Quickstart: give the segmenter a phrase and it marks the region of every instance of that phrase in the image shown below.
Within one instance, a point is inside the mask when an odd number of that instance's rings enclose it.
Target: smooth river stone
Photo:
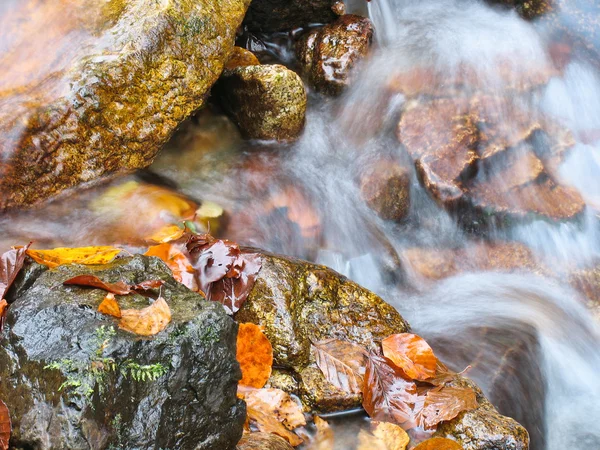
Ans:
[[[148,166],[181,121],[204,104],[210,88],[219,76],[233,48],[236,31],[243,19],[250,0],[176,0],[172,1],[122,0],[4,0],[0,6],[0,181],[0,210],[30,205],[70,188],[109,175]]]

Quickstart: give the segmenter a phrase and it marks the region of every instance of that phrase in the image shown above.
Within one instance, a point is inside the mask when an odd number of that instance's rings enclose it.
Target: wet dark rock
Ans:
[[[144,0],[100,2],[89,1],[67,6],[65,2],[10,1],[0,18],[0,39],[7,43],[1,52],[0,103],[0,209],[31,205],[65,190],[107,176],[148,166],[162,146],[182,121],[204,104],[210,88],[218,78],[234,44],[235,36],[250,0],[183,0],[175,2],[148,2]]]
[[[334,0],[253,0],[243,23],[251,30],[256,31],[270,32],[277,31],[287,31],[317,23],[328,23],[334,20],[336,16],[333,8],[337,2]]]
[[[293,448],[286,440],[274,434],[264,433],[249,433],[244,435],[238,444],[235,450],[293,450]]]
[[[241,436],[245,413],[244,403],[236,398],[237,383],[241,375],[235,356],[236,326],[218,303],[210,303],[173,280],[169,270],[159,259],[138,256],[118,260],[108,265],[92,266],[71,265],[45,271],[35,264],[26,269],[16,287],[14,302],[11,306],[6,329],[0,338],[0,396],[10,408],[13,425],[13,445],[17,447],[44,449],[166,448],[189,449],[234,449]],[[118,329],[116,319],[96,312],[106,293],[100,290],[61,285],[63,281],[76,275],[92,273],[109,282],[122,281],[136,283],[149,279],[165,280],[162,292],[172,311],[172,321],[164,331],[151,338],[143,338]],[[150,304],[148,299],[137,294],[118,298],[121,308],[141,308]],[[147,377],[153,372],[157,378],[153,381]]]
[[[368,54],[373,38],[373,28],[370,19],[354,15],[343,15],[334,22],[321,28],[312,30],[298,42],[296,52],[303,73],[309,81],[318,91],[332,95],[339,95],[351,82],[351,70]]]
[[[287,372],[286,383],[290,386],[294,385],[289,376],[294,378],[299,391],[292,393],[299,394],[306,406],[322,411],[330,411],[344,409],[360,404],[360,397],[345,393],[326,382],[314,362],[314,357],[311,353],[311,342],[332,338],[349,340],[374,350],[380,341],[390,335],[408,330],[408,326],[398,312],[376,295],[328,268],[291,258],[265,254],[262,258],[262,268],[246,303],[235,316],[237,321],[254,323],[264,326],[265,333],[274,347],[274,365]]]
[[[381,160],[365,170],[361,176],[360,183],[361,194],[366,203],[382,218],[386,220],[401,221],[408,215],[410,207],[410,195],[411,175],[409,170],[398,162],[386,160]]]
[[[267,140],[293,140],[299,136],[304,126],[307,100],[305,88],[299,76],[294,72],[280,65],[253,65],[238,67],[224,72],[214,91],[224,109],[228,112],[247,138]]]

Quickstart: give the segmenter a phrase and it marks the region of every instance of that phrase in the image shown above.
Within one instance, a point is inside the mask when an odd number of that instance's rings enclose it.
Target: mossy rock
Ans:
[[[102,177],[149,166],[159,150],[182,121],[204,104],[209,91],[220,75],[234,45],[235,34],[251,1],[245,0],[102,1],[88,0],[76,2],[25,0],[8,5],[0,20],[0,38],[11,44],[0,53],[3,70],[0,79],[0,209],[31,205],[77,185],[90,183]],[[31,54],[26,67],[19,55]]]
[[[17,284],[5,329],[0,338],[0,396],[9,408],[13,425],[12,446],[41,449],[96,449],[117,448],[140,449],[233,449],[241,436],[245,413],[244,403],[236,398],[237,383],[241,374],[235,355],[237,326],[225,313],[221,305],[208,302],[173,279],[168,268],[159,259],[136,256],[100,266],[66,265],[49,270],[35,264],[26,268]],[[106,294],[103,290],[63,285],[64,280],[82,274],[93,274],[108,282],[136,283],[149,279],[159,279],[166,282],[160,291],[172,310],[172,321],[165,330],[151,338],[141,337],[118,329],[118,320],[96,311]],[[149,299],[136,294],[117,297],[122,308],[142,308],[149,305]]]

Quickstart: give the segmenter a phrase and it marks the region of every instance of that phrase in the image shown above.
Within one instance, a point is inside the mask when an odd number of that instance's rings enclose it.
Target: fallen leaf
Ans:
[[[1,399],[0,401],[0,450],[8,450],[9,446],[9,442],[11,433],[11,423],[9,411],[7,407]]]
[[[150,247],[145,256],[154,256],[160,258],[168,266],[172,273],[175,280],[183,284],[190,289],[196,291],[198,290],[198,285],[195,276],[195,271],[188,257],[187,249],[181,244],[172,244],[166,243]]]
[[[4,325],[6,318],[6,317],[8,310],[8,306],[9,306],[6,300],[1,298],[0,303],[0,333],[3,329]]]
[[[98,308],[98,312],[118,318],[122,317],[121,309],[116,300],[114,294],[108,293],[104,299],[101,303]]]
[[[453,440],[445,438],[439,438],[435,437],[422,442],[412,450],[463,450],[463,447],[457,442]]]
[[[300,426],[306,425],[306,421],[301,408],[298,403],[294,401],[290,395],[283,391],[275,388],[264,389],[257,389],[245,386],[238,386],[238,394],[242,395],[248,406],[260,410],[273,416],[277,421],[282,423],[287,429],[292,430]]]
[[[134,291],[154,289],[161,287],[165,282],[161,280],[147,280],[135,285],[129,285],[123,282],[109,283],[104,282],[97,277],[92,275],[81,275],[69,279],[63,282],[63,285],[74,285],[92,287],[102,289],[111,293],[119,295],[127,295]]]
[[[185,234],[185,229],[177,225],[167,225],[156,232],[147,239],[148,242],[153,242],[159,244],[168,243],[179,239]]]
[[[381,422],[373,421],[371,424],[373,435],[384,442],[386,450],[405,450],[410,441],[408,434],[399,426],[388,422]]]
[[[314,422],[317,429],[316,434],[314,438],[311,442],[309,449],[312,450],[334,450],[335,441],[334,434],[333,430],[327,422],[318,416],[314,416]]]
[[[237,338],[237,349],[236,358],[240,365],[242,373],[242,378],[239,384],[261,389],[265,385],[271,374],[273,361],[273,349],[271,344],[259,326],[251,323],[240,323]]]
[[[424,428],[432,428],[442,421],[447,421],[454,418],[463,411],[474,409],[478,407],[475,391],[469,388],[449,387],[439,387],[428,391],[425,397],[423,409],[418,414],[418,425]]]
[[[366,368],[368,356],[365,349],[351,342],[334,339],[329,339],[313,344],[316,363],[328,381],[338,388],[350,393],[361,394],[364,382],[363,378]]]
[[[364,379],[363,394],[363,406],[368,415],[374,420],[395,423],[406,429],[414,428],[415,424],[414,404],[418,401],[416,384],[404,378],[402,372],[387,359],[374,354],[370,354]]]
[[[423,381],[434,376],[436,372],[437,360],[431,348],[424,339],[414,334],[406,333],[392,335],[382,341],[383,354],[397,366],[411,379]]]
[[[255,426],[260,432],[273,433],[283,438],[293,446],[295,447],[303,443],[303,440],[297,435],[291,431],[290,431],[272,415],[254,407],[247,405],[247,413],[250,424]]]
[[[368,431],[364,429],[361,429],[358,435],[358,443],[357,450],[388,450],[385,442]]]
[[[150,336],[155,335],[164,330],[171,321],[171,312],[169,307],[164,298],[160,297],[151,305],[141,310],[129,309],[121,311],[122,316],[118,326],[124,330],[142,336]]]
[[[25,256],[31,243],[29,243],[26,247],[14,248],[6,252],[0,256],[0,299],[3,299],[13,283],[23,266],[25,260]]]
[[[98,264],[105,264],[110,262],[123,250],[109,246],[98,246],[96,247],[64,248],[57,248],[50,250],[27,250],[27,255],[39,263],[47,266],[53,268],[63,264],[77,263],[89,265]]]

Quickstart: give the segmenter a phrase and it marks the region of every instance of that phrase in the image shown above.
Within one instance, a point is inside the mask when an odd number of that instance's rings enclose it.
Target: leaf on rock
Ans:
[[[383,357],[374,354],[370,354],[364,379],[363,394],[363,408],[373,420],[396,423],[406,430],[415,427],[414,404],[418,401],[416,384],[412,381],[403,378],[403,373],[388,360]]]
[[[50,250],[27,250],[27,255],[39,263],[47,266],[53,268],[63,264],[76,263],[88,265],[99,264],[105,264],[110,262],[123,250],[109,246],[97,246],[95,247],[67,248],[57,248]]]
[[[351,342],[334,339],[329,339],[312,344],[314,351],[317,365],[327,380],[336,387],[349,393],[358,394],[362,392],[364,382],[363,378],[366,370],[368,355],[365,349]]]
[[[293,446],[295,447],[303,443],[303,440],[297,435],[291,431],[290,431],[272,415],[254,407],[247,405],[247,413],[250,424],[256,427],[260,431],[262,432],[275,434],[283,438]]]
[[[122,314],[121,309],[115,298],[114,294],[108,293],[104,299],[98,307],[98,311],[103,314],[109,315],[117,318],[121,318]]]
[[[436,372],[437,360],[431,348],[424,339],[414,334],[406,333],[392,335],[382,341],[383,354],[397,366],[402,369],[410,379],[423,381],[434,376]]]
[[[164,283],[164,281],[160,280],[145,280],[138,284],[137,284],[130,286],[132,292],[133,291],[143,291],[160,288]]]
[[[405,450],[410,441],[408,434],[399,426],[388,422],[380,422],[374,421],[371,423],[373,435],[384,443],[386,450]]]
[[[418,425],[424,428],[432,428],[441,422],[450,420],[454,418],[463,411],[474,409],[478,407],[475,391],[469,388],[451,387],[437,387],[427,392],[425,399],[423,408],[418,415]]]
[[[0,450],[8,450],[9,446],[9,442],[11,433],[11,425],[10,414],[8,408],[1,399],[0,401]]]
[[[271,344],[259,326],[251,323],[240,323],[237,338],[237,349],[236,358],[240,365],[242,373],[242,378],[239,384],[256,388],[263,388],[271,374],[273,361],[273,349]]]
[[[6,317],[8,310],[8,306],[9,306],[6,300],[1,298],[0,303],[0,333],[3,329],[4,325],[6,318]]]
[[[172,273],[174,279],[183,284],[190,289],[194,291],[198,291],[198,285],[195,276],[195,271],[188,257],[187,250],[183,244],[173,244],[166,243],[153,246],[144,254],[147,256],[154,256],[160,258],[168,266]]]
[[[108,292],[119,295],[127,295],[134,291],[154,289],[161,287],[165,282],[161,280],[147,280],[135,285],[129,285],[123,282],[109,283],[104,282],[96,276],[90,275],[81,275],[69,279],[63,282],[63,285],[74,285],[92,287],[102,289]]]
[[[315,436],[311,443],[309,450],[334,450],[335,442],[334,434],[333,430],[327,422],[318,416],[314,416],[314,421],[317,431]]]
[[[124,330],[142,336],[150,336],[155,335],[164,330],[171,321],[171,311],[167,303],[161,296],[151,305],[141,310],[129,309],[121,311],[122,316],[118,326]]]
[[[422,442],[412,450],[464,450],[462,446],[457,442],[451,439],[435,437]]]
[[[261,411],[271,416],[278,422],[282,423],[288,430],[292,430],[298,427],[306,425],[306,421],[300,405],[293,400],[291,396],[282,390],[273,388],[265,389],[258,389],[242,386],[238,386],[238,393],[242,394],[246,402],[247,406]]]
[[[13,283],[23,266],[25,260],[25,256],[31,243],[29,243],[26,247],[14,248],[6,252],[0,256],[0,299],[3,299]]]

